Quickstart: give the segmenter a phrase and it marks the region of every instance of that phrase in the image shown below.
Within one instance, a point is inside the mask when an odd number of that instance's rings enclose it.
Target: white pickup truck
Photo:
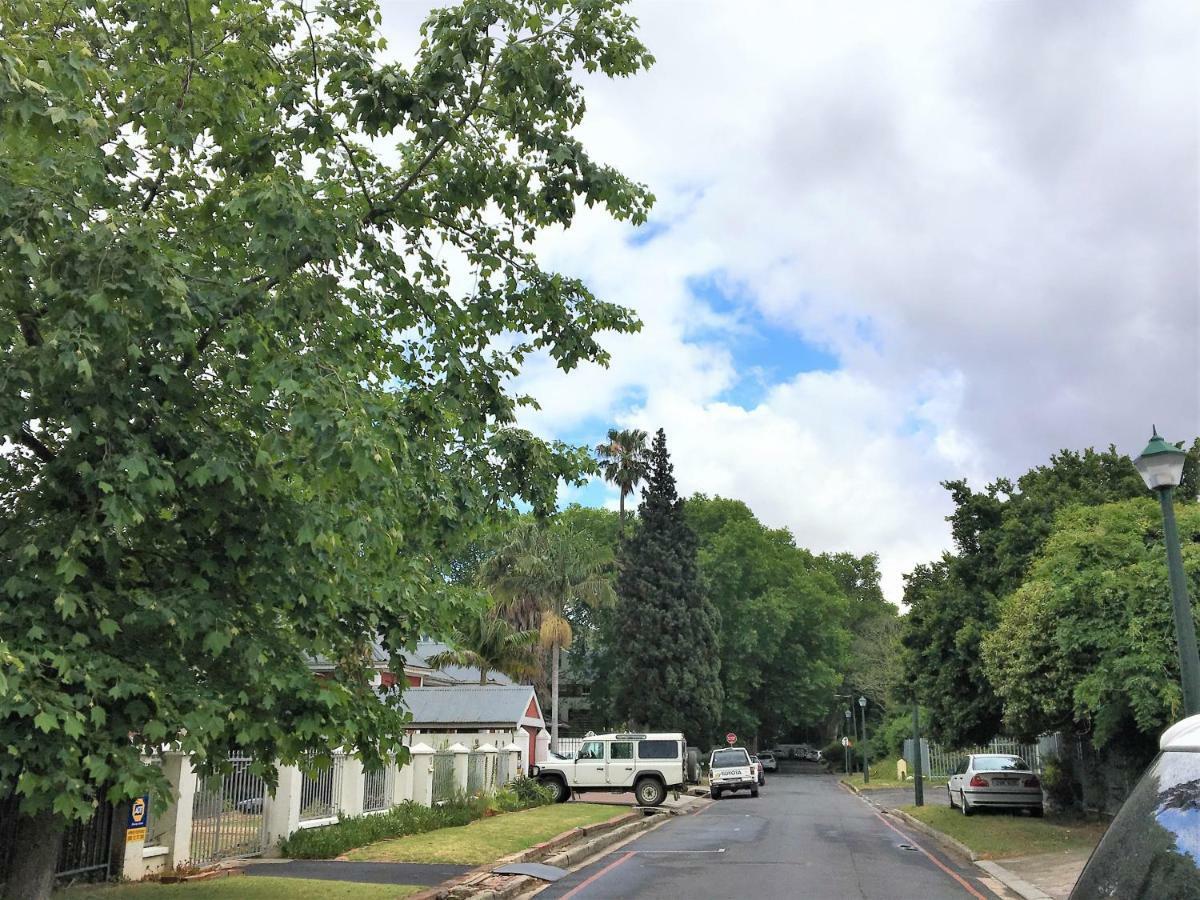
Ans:
[[[669,789],[681,790],[685,782],[686,745],[682,733],[633,734],[615,733],[588,737],[573,758],[564,760],[552,757],[535,766],[532,774],[544,785],[554,790],[556,802],[566,802],[574,792],[597,791],[624,793],[632,790],[639,806],[656,806],[662,803]]]

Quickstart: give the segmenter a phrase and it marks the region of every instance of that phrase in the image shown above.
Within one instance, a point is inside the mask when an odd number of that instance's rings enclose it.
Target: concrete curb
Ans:
[[[656,826],[671,816],[688,814],[701,801],[695,800],[685,808],[664,810],[658,813],[631,811],[600,823],[571,829],[529,849],[475,869],[452,882],[447,882],[412,896],[410,900],[504,900],[520,895],[546,883],[538,879],[526,876],[501,876],[492,874],[497,866],[519,862],[540,862],[566,869],[579,864],[610,846],[627,840],[639,833]]]
[[[980,860],[975,863],[1026,900],[1053,900],[1053,898],[1035,885],[1023,879],[997,863],[989,860]]]

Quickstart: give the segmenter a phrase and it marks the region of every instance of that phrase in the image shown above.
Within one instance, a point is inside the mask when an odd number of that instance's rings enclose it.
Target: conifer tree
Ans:
[[[698,574],[696,537],[684,519],[683,503],[678,497],[664,431],[659,429],[653,442],[648,483],[639,507],[640,526],[622,545],[618,585],[618,642],[614,650],[615,712],[625,723],[654,729],[682,731],[691,743],[707,745],[717,727],[723,696],[719,669],[718,636],[719,615],[703,591]]]

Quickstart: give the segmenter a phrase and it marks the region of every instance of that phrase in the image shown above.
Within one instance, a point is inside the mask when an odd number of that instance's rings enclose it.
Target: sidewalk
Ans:
[[[968,853],[973,861],[1027,900],[1067,900],[1071,891],[1091,853],[1091,848],[1066,850],[990,860],[978,860],[975,853]],[[893,811],[914,804],[913,789],[893,789],[889,788],[857,793],[881,808]],[[939,785],[936,790],[925,792],[925,805],[947,805],[945,785]],[[961,851],[968,849],[949,838],[948,843]],[[921,828],[929,829],[924,823],[917,823]]]

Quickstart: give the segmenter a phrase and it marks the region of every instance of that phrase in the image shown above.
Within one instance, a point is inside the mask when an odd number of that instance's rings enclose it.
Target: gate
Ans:
[[[210,776],[199,783],[194,797],[190,852],[192,864],[205,864],[228,858],[251,856],[261,853],[265,844],[265,809],[267,786],[263,779],[249,770],[253,760],[248,756],[235,753],[228,758],[233,770],[229,773]]]

